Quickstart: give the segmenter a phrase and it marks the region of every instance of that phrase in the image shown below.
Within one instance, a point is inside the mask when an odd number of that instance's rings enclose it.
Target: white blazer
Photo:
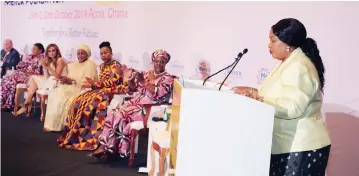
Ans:
[[[326,127],[322,118],[321,110],[322,104],[322,93],[320,89],[320,84],[318,75],[315,67],[311,61],[303,52],[300,48],[297,48],[285,61],[278,65],[266,79],[259,90],[259,95],[263,97],[263,102],[273,106],[275,109],[275,116],[272,143],[272,154],[277,154],[293,152],[298,152],[318,149],[330,145],[330,139]]]

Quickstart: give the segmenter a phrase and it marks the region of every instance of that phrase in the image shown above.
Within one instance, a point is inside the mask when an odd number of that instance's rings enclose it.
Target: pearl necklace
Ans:
[[[154,71],[154,75],[157,76],[161,75],[165,73],[165,71],[161,72],[163,73],[156,74]]]

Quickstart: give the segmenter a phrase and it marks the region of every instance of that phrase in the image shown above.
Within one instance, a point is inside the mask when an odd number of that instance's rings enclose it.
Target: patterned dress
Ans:
[[[114,110],[109,112],[104,124],[103,130],[99,138],[100,144],[105,146],[105,150],[106,150],[112,153],[119,153],[123,157],[127,157],[129,153],[130,131],[130,122],[139,121],[143,121],[146,114],[145,110],[144,105],[154,105],[159,104],[168,103],[173,91],[173,84],[174,80],[173,76],[166,72],[156,79],[157,87],[155,93],[152,93],[144,87],[140,87],[136,96],[129,101],[129,103],[124,105],[119,109]],[[147,78],[150,72],[147,72],[144,77]]]
[[[24,60],[18,63],[19,64],[15,67],[18,69],[9,75],[4,77],[1,81],[1,108],[4,109],[12,109],[14,105],[14,100],[16,89],[16,85],[19,84],[26,84],[28,81],[31,75],[39,75],[40,73],[40,66],[39,62],[44,56],[45,55],[41,54],[37,56],[31,54]]]
[[[106,111],[113,94],[123,93],[127,87],[127,86],[123,84],[123,74],[118,74],[117,70],[121,70],[121,64],[113,60],[109,65],[101,64],[100,69],[99,80],[94,88],[90,91],[84,93],[75,98],[70,106],[70,110],[65,121],[63,134],[57,141],[59,147],[78,150],[95,150],[98,146],[98,137],[101,133],[103,124],[107,114]]]
[[[270,171],[269,176],[279,176],[277,175],[284,176],[325,176],[325,173],[329,158],[331,145],[315,150],[311,150],[299,152],[294,152],[279,154],[271,155],[270,166]]]

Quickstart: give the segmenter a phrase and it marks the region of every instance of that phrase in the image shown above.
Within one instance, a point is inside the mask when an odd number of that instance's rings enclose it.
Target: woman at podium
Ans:
[[[325,69],[315,41],[307,36],[306,28],[300,21],[291,18],[281,20],[271,27],[269,34],[269,51],[273,58],[281,61],[266,79],[258,90],[250,87],[234,87],[233,89],[237,94],[241,94],[256,99],[272,106],[275,108],[275,113],[272,144],[272,151],[270,169],[270,175],[294,175],[299,176],[320,175],[324,176],[328,160],[331,143],[326,127],[322,119],[321,109],[323,98],[323,92],[325,81],[324,75]]]

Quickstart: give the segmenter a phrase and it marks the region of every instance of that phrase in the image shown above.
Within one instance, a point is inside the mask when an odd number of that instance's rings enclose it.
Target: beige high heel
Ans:
[[[26,116],[29,117],[30,115],[29,111],[28,110],[28,109],[31,104],[32,103],[23,103],[25,104],[21,105],[22,106],[21,109],[15,112],[13,112],[13,115],[17,117],[18,116],[26,112],[27,112]]]

